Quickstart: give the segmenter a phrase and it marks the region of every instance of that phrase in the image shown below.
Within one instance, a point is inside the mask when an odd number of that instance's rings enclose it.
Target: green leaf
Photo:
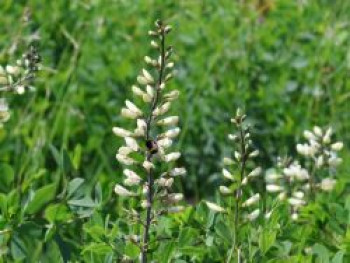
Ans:
[[[97,206],[97,204],[89,197],[84,197],[86,198],[75,200],[69,200],[68,203],[69,205],[83,207],[93,208]]]
[[[91,243],[84,248],[82,252],[83,254],[88,252],[95,253],[100,255],[104,255],[111,252],[112,250],[111,246],[108,245],[103,243]]]
[[[198,238],[199,233],[198,230],[188,227],[181,229],[179,236],[179,240],[178,241],[180,247],[186,246],[192,244],[194,241],[197,236]]]
[[[170,262],[173,253],[175,248],[175,242],[166,242],[161,244],[158,251],[160,252],[158,257],[159,261],[159,262],[163,262],[165,263]]]
[[[345,252],[343,251],[338,251],[334,256],[331,262],[332,263],[343,263],[343,259]]]
[[[69,209],[63,204],[51,204],[53,205],[49,205],[45,210],[44,216],[48,221],[52,223],[55,222],[60,222],[69,220],[71,217],[71,215]]]
[[[82,178],[75,178],[69,182],[68,185],[68,191],[67,196],[68,198],[72,196],[79,188],[84,182],[85,180]]]
[[[13,169],[10,165],[2,163],[1,165],[0,163],[0,191],[6,193],[10,191],[12,187],[11,186],[14,180],[14,173]]]
[[[264,229],[261,233],[259,239],[259,247],[263,254],[265,254],[271,247],[274,243],[276,239],[276,231],[268,230]]]
[[[329,263],[329,257],[330,257],[328,249],[324,246],[318,243],[314,245],[312,249],[313,255],[314,253],[317,257],[317,261],[315,262],[324,263]]]
[[[55,198],[56,192],[56,185],[57,184],[54,183],[47,185],[39,189],[35,192],[33,197],[31,201],[29,202],[25,212],[28,214],[33,214],[37,212],[41,209],[49,202]]]

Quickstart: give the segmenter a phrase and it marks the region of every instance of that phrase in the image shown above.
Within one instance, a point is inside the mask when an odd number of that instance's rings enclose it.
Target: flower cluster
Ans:
[[[307,170],[300,165],[297,161],[293,161],[288,158],[280,158],[278,162],[278,169],[271,169],[266,172],[265,180],[266,182],[266,191],[271,194],[278,194],[278,198],[280,201],[287,200],[287,201],[291,208],[291,216],[294,221],[298,218],[298,213],[299,209],[307,203],[305,193],[309,188],[308,180],[310,176]]]
[[[39,68],[39,64],[41,59],[35,47],[30,45],[30,49],[27,53],[23,54],[22,58],[16,61],[16,65],[8,65],[4,67],[0,65],[0,92],[13,92],[16,94],[23,94],[28,89],[30,90],[35,89],[31,86],[33,79],[34,79]],[[5,98],[1,98],[0,103],[0,126],[10,118],[9,108]]]
[[[170,149],[180,132],[178,125],[179,117],[168,115],[171,105],[179,96],[179,90],[167,91],[167,84],[173,75],[172,70],[174,63],[170,60],[172,52],[172,46],[167,47],[165,41],[167,35],[171,31],[171,27],[158,20],[154,31],[148,31],[152,38],[151,45],[157,52],[158,56],[154,58],[147,55],[144,59],[150,70],[143,69],[137,79],[139,86],[134,85],[131,89],[136,101],[125,100],[125,107],[121,109],[121,116],[134,121],[136,126],[132,131],[119,127],[113,127],[114,135],[124,138],[125,145],[119,148],[116,158],[123,166],[129,166],[122,171],[125,177],[123,184],[117,184],[114,190],[119,196],[140,198],[140,211],[146,209],[144,238],[140,248],[146,253],[149,227],[152,219],[161,214],[181,211],[184,207],[175,205],[184,198],[182,193],[173,193],[171,190],[175,177],[184,175],[187,171],[183,168],[162,169],[164,165],[171,168],[169,164],[177,161],[181,156],[180,152],[175,151],[171,152]],[[135,216],[140,218],[139,212],[134,212]]]
[[[305,130],[303,136],[308,140],[303,144],[297,144],[296,149],[299,154],[306,158],[306,166],[302,167],[298,161],[294,161],[289,158],[279,159],[277,169],[270,169],[266,174],[265,179],[267,192],[278,194],[278,199],[283,200],[287,200],[290,205],[292,218],[295,221],[298,217],[298,212],[302,206],[306,205],[309,199],[313,199],[315,194],[316,189],[323,191],[330,191],[334,188],[336,181],[332,172],[336,166],[340,164],[342,160],[337,154],[343,147],[343,142],[332,142],[332,127],[324,131],[319,127],[315,126],[312,131]],[[326,178],[319,178],[323,174],[327,174]]]
[[[249,160],[258,156],[259,152],[258,150],[252,150],[252,144],[251,135],[249,131],[249,126],[245,124],[246,115],[242,114],[240,110],[238,109],[235,117],[231,119],[231,122],[235,124],[238,130],[236,134],[229,134],[228,136],[229,140],[234,141],[238,145],[237,150],[233,152],[233,156],[224,158],[223,162],[225,166],[222,171],[223,176],[229,185],[227,186],[223,185],[219,187],[220,193],[225,197],[234,197],[235,199],[236,222],[238,220],[239,210],[243,209],[247,212],[244,216],[246,220],[253,221],[260,215],[260,209],[258,208],[258,203],[260,199],[260,194],[251,192],[250,188],[246,187],[251,180],[253,180],[263,172],[260,166],[248,171],[247,164]],[[217,212],[226,212],[225,208],[222,207],[207,201],[206,203],[209,208],[210,209]],[[234,166],[236,166],[239,165],[239,171],[235,172]]]

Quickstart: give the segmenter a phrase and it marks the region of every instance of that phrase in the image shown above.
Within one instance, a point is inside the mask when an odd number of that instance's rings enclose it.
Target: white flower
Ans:
[[[228,137],[229,140],[235,141],[238,137],[238,136],[233,134],[229,134]]]
[[[155,82],[154,81],[153,77],[152,76],[146,69],[142,69],[143,76],[147,79],[148,84],[151,83]]]
[[[234,155],[237,161],[240,161],[241,158],[241,154],[237,151],[236,152],[235,150]]]
[[[247,215],[247,219],[250,221],[253,221],[257,219],[260,214],[260,209],[255,209],[254,211]]]
[[[320,127],[316,126],[315,127],[314,125],[313,130],[316,136],[317,135],[318,137],[322,137],[322,129]]]
[[[118,136],[121,137],[129,137],[133,135],[132,132],[129,131],[122,128],[117,127],[113,127],[113,133]]]
[[[137,127],[134,131],[135,136],[144,136],[146,133],[146,129],[147,125],[144,119],[137,119]]]
[[[305,156],[314,156],[318,149],[317,144],[315,141],[311,141],[312,145],[304,144],[297,144],[296,148],[298,153]]]
[[[156,117],[164,114],[170,109],[171,103],[169,102],[165,102],[164,104],[154,109],[153,114]]]
[[[335,143],[334,143],[331,145],[331,149],[334,151],[340,151],[343,147],[343,143],[341,142],[337,142]]]
[[[135,163],[135,162],[136,161],[131,158],[123,154],[119,154],[119,152],[116,156],[116,159],[121,163],[125,165],[131,165]]]
[[[186,174],[186,169],[184,168],[173,168],[170,172],[170,176],[176,177],[177,176],[181,176]]]
[[[116,184],[114,190],[117,195],[123,196],[127,197],[136,196],[136,193],[134,193],[128,190],[122,186],[118,184]]]
[[[287,195],[286,192],[282,192],[280,193],[279,193],[278,197],[277,195],[278,200],[282,201],[286,199]]]
[[[142,179],[133,171],[128,169],[124,169],[123,171],[124,175],[128,178],[124,181],[126,185],[138,185]]]
[[[131,119],[135,119],[140,116],[141,115],[139,115],[133,111],[130,111],[132,110],[126,108],[122,108],[121,111],[121,116],[127,118]]]
[[[231,158],[225,157],[224,156],[223,161],[224,165],[230,165],[234,164],[234,162]]]
[[[304,168],[302,168],[300,164],[296,162],[294,164],[293,162],[290,166],[283,169],[283,173],[287,176],[291,178],[291,179],[304,180],[308,179],[309,177],[308,171]]]
[[[222,207],[217,205],[217,204],[207,201],[205,201],[205,202],[209,209],[215,212],[219,212],[220,213],[225,212],[225,209]]]
[[[316,166],[319,168],[323,166],[324,164],[324,159],[322,155],[320,155],[316,160]]]
[[[299,199],[303,199],[304,197],[304,193],[301,191],[296,191],[298,192],[294,192],[293,195],[295,197]]]
[[[303,134],[306,139],[311,140],[316,140],[317,138],[311,131],[305,130]]]
[[[144,94],[146,94],[145,92],[135,85],[134,86],[133,84],[132,89],[133,94],[142,98]]]
[[[266,173],[265,180],[268,182],[274,182],[281,178],[282,176],[282,175],[277,173],[274,171],[268,171],[270,172]]]
[[[164,98],[169,101],[171,101],[176,100],[179,96],[180,92],[178,90],[174,90],[164,95]]]
[[[323,143],[327,144],[330,143],[331,139],[332,132],[332,128],[330,127],[329,127],[326,132],[322,140],[323,142]]]
[[[230,181],[235,181],[234,177],[227,169],[223,168],[222,172],[224,177],[227,179],[232,180]]]
[[[276,192],[280,192],[284,190],[283,187],[282,187],[278,185],[270,184],[266,186],[267,193],[268,192],[274,193]]]
[[[155,92],[153,87],[149,85],[146,86],[146,91],[149,97],[153,99],[154,95]]]
[[[331,178],[326,178],[322,180],[320,184],[320,188],[324,191],[331,191],[333,190],[336,183],[336,180],[335,180]]]
[[[241,183],[243,185],[247,185],[249,178],[247,175],[246,177],[244,177]]]
[[[331,156],[328,161],[328,164],[333,167],[335,167],[339,165],[342,161],[342,159],[335,156]]]
[[[157,143],[159,147],[168,148],[172,145],[172,140],[168,138],[163,138],[165,139],[158,140]]]
[[[180,152],[175,152],[168,154],[164,156],[165,163],[166,162],[168,162],[175,161],[180,158],[181,154]]]
[[[20,68],[18,66],[14,66],[8,65],[6,67],[6,72],[11,75],[18,75],[20,72]]]
[[[258,156],[259,154],[259,150],[256,150],[252,152],[249,154],[250,159],[251,158],[253,158]]]
[[[119,148],[118,151],[119,154],[124,155],[126,156],[132,152],[134,151],[129,147],[125,146],[123,146]]]
[[[145,169],[146,171],[150,171],[150,170],[155,168],[153,163],[149,161],[145,160],[142,165]]]
[[[295,198],[291,197],[293,198],[289,198],[288,201],[292,206],[297,206],[295,207],[301,206],[306,204],[306,202],[305,201],[301,199]]]
[[[141,207],[143,208],[147,208],[151,206],[151,204],[146,200],[142,200],[141,203]]]
[[[163,134],[164,136],[170,138],[174,138],[178,136],[180,132],[180,128],[176,127],[176,128],[171,129],[167,131]]]
[[[143,114],[142,112],[135,104],[128,100],[125,101],[126,106],[129,110],[133,112],[137,115],[139,116]]]
[[[15,87],[15,92],[20,95],[24,94],[25,92],[25,86],[23,85],[19,85]]]
[[[293,213],[291,216],[292,220],[294,221],[298,219],[298,214],[297,213]]]
[[[224,195],[228,195],[233,193],[233,191],[227,187],[225,186],[220,186],[219,189],[220,193]]]
[[[262,168],[260,167],[258,167],[256,168],[248,174],[248,177],[254,177],[259,176],[262,172]]]
[[[244,202],[242,203],[242,207],[247,207],[252,205],[256,203],[260,200],[260,194],[258,193],[252,196]]]
[[[157,124],[160,125],[177,125],[179,120],[179,117],[177,116],[171,116],[167,117],[163,119],[158,121]]]
[[[270,219],[271,215],[272,215],[272,211],[268,211],[270,212],[266,212],[265,215],[265,219]]]
[[[136,152],[137,150],[138,152],[139,146],[137,142],[134,138],[130,137],[124,137],[127,148],[128,147],[134,151]]]

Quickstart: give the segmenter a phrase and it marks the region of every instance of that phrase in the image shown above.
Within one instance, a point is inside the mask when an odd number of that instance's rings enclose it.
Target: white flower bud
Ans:
[[[146,200],[142,200],[141,203],[141,207],[143,208],[147,208],[151,206],[151,204]]]
[[[258,156],[259,154],[259,150],[256,150],[252,152],[249,154],[250,159],[251,158],[253,158]]]
[[[331,146],[331,149],[334,151],[340,151],[343,147],[343,142],[335,142],[337,143],[333,143]]]
[[[165,162],[170,162],[175,161],[180,158],[181,154],[182,153],[176,152],[172,152],[174,153],[170,153],[164,156],[164,157]]]
[[[324,164],[324,159],[322,155],[320,156],[316,159],[316,167],[319,168],[323,166]]]
[[[132,132],[129,131],[122,128],[117,127],[113,127],[113,133],[118,136],[121,137],[129,137],[133,135]]]
[[[265,177],[265,180],[268,182],[274,182],[281,178],[282,176],[282,175],[277,173],[274,171],[267,173]]]
[[[295,221],[298,219],[298,214],[297,213],[293,213],[291,216],[292,220]]]
[[[284,190],[283,187],[282,187],[278,185],[270,184],[266,186],[266,188],[267,192],[276,193],[276,192],[280,192]]]
[[[145,94],[145,92],[135,85],[132,86],[132,91],[134,95],[141,97]]]
[[[229,140],[232,140],[233,141],[237,140],[238,136],[233,134],[229,134],[228,136]]]
[[[306,202],[305,201],[301,199],[295,198],[291,197],[293,198],[289,198],[288,201],[292,206],[294,206],[298,207],[306,204]]]
[[[146,78],[147,82],[147,84],[150,84],[154,82],[154,80],[152,76],[146,69],[142,69],[143,76]]]
[[[153,115],[155,116],[159,116],[164,114],[170,109],[171,103],[169,102],[165,102],[164,104],[160,106],[155,109],[154,108]]]
[[[219,186],[219,190],[221,194],[226,195],[232,194],[233,192],[232,190],[225,186]]]
[[[136,113],[137,112],[131,111],[132,110],[126,108],[122,108],[121,112],[121,116],[127,118],[131,119],[135,119],[140,116]]]
[[[131,111],[135,112],[137,115],[141,115],[143,114],[142,112],[135,104],[128,100],[126,100],[125,103],[126,107]]]
[[[184,168],[173,168],[170,172],[170,176],[176,177],[177,176],[182,176],[186,174],[186,169]]]
[[[331,178],[326,178],[322,180],[320,184],[320,188],[324,191],[332,191],[334,188],[336,184],[336,180],[335,180]]]
[[[244,202],[242,203],[242,207],[248,207],[256,203],[260,200],[260,194],[258,193],[252,196]]]
[[[244,177],[241,183],[243,185],[247,185],[248,183],[249,177],[247,176],[245,177]]]
[[[158,146],[164,148],[164,149],[169,148],[172,144],[172,140],[168,138],[164,138],[157,141]]]
[[[154,164],[152,162],[145,160],[142,165],[145,169],[145,170],[149,172],[150,170],[155,168]]]
[[[325,133],[325,134],[322,140],[323,142],[323,143],[327,144],[330,143],[331,139],[332,132],[332,128],[330,126]]]
[[[278,199],[278,200],[282,201],[286,199],[287,195],[286,192],[282,192],[280,193],[279,193],[277,197]]]
[[[248,177],[254,177],[259,176],[262,172],[262,168],[260,167],[258,167],[256,168],[248,174]]]
[[[117,153],[119,154],[116,155],[116,159],[121,163],[125,165],[131,165],[135,164],[135,160],[134,160],[131,158],[122,154]]]
[[[164,98],[169,101],[171,101],[176,100],[179,96],[180,92],[178,90],[174,90],[164,95]]]
[[[230,181],[235,181],[234,177],[227,169],[223,168],[222,170],[223,176],[227,179],[232,180]]]
[[[260,209],[255,209],[254,211],[247,215],[247,219],[250,221],[253,221],[257,219],[260,214]]]
[[[331,156],[333,157],[329,158],[328,163],[330,166],[335,167],[342,163],[342,159],[335,156]]]
[[[272,215],[272,211],[268,211],[270,212],[265,213],[265,219],[270,219],[271,215]]]
[[[223,164],[226,165],[230,165],[234,164],[234,162],[231,158],[225,157],[223,159]]]
[[[124,155],[126,156],[132,152],[133,152],[133,148],[132,150],[131,148],[126,146],[123,146],[119,148],[118,151],[119,154]]]
[[[311,131],[307,130],[305,130],[303,134],[306,139],[311,140],[317,140],[317,138]]]
[[[136,152],[137,150],[138,152],[139,146],[137,142],[134,138],[130,137],[124,137],[125,141],[127,147],[131,148],[132,150]]]
[[[18,75],[20,72],[20,67],[16,66],[7,65],[6,68],[6,72],[11,75]]]
[[[170,138],[174,138],[178,136],[180,132],[180,128],[176,127],[176,128],[171,129],[165,132],[164,135],[165,137]]]
[[[158,121],[157,124],[160,125],[177,125],[179,120],[179,117],[177,116],[171,116],[167,117],[163,119]]]
[[[128,190],[122,186],[118,184],[116,184],[114,190],[117,195],[128,197],[135,196],[138,194],[132,192]]]
[[[215,212],[219,212],[220,213],[225,212],[225,209],[222,207],[217,205],[217,204],[207,201],[205,201],[205,202],[209,209]]]
[[[237,161],[240,161],[241,159],[241,155],[237,150],[236,152],[235,150],[234,155]]]
[[[153,60],[148,56],[145,56],[144,59],[147,64],[152,64]]]
[[[296,191],[298,192],[294,192],[292,195],[297,198],[299,199],[303,199],[304,197],[304,193],[301,191]]]
[[[315,126],[314,125],[313,130],[316,136],[321,137],[322,137],[322,130],[319,126]]]

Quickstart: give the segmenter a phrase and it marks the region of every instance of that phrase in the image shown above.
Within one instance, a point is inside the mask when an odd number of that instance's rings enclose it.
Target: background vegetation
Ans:
[[[350,106],[350,1],[315,0],[237,1],[226,0],[180,1],[157,0],[133,1],[71,0],[49,1],[33,0],[29,1],[3,0],[0,4],[0,61],[2,65],[12,62],[24,49],[30,38],[39,38],[43,69],[36,84],[36,92],[10,98],[11,119],[0,131],[0,201],[1,205],[0,230],[0,255],[7,255],[9,262],[59,262],[65,260],[95,262],[115,262],[113,251],[133,257],[138,253],[132,245],[122,242],[113,244],[115,236],[127,229],[124,221],[118,221],[121,202],[113,193],[114,184],[121,181],[121,168],[115,159],[116,150],[121,141],[112,134],[112,126],[122,125],[124,121],[119,115],[124,99],[131,96],[131,87],[143,65],[143,56],[149,53],[147,31],[155,19],[161,18],[174,27],[171,41],[175,49],[177,76],[172,84],[181,91],[180,100],[173,110],[181,116],[182,133],[178,146],[183,155],[180,161],[188,170],[188,174],[177,187],[184,190],[187,201],[196,205],[201,198],[214,199],[216,190],[220,182],[221,161],[224,153],[228,151],[226,135],[233,129],[229,121],[238,105],[245,108],[253,127],[256,145],[262,154],[259,161],[266,169],[272,165],[277,155],[295,152],[295,142],[300,140],[303,130],[316,125],[333,127],[337,138],[344,141],[345,148],[340,155],[344,160],[338,171],[339,182],[336,191],[322,198],[319,206],[308,208],[317,212],[317,217],[306,217],[308,224],[299,227],[289,223],[285,231],[276,230],[278,218],[268,231],[273,231],[275,245],[257,256],[257,261],[287,259],[291,262],[308,262],[302,256],[305,247],[311,247],[321,262],[340,262],[336,257],[350,260],[350,244],[349,223],[350,201],[346,185],[349,180]],[[162,243],[158,262],[167,262],[171,254],[179,262],[220,262],[220,255],[231,242],[219,220],[200,204],[182,215],[165,221],[160,231],[166,236],[173,236],[176,241]],[[199,241],[195,238],[209,229],[224,236],[219,243],[208,235]],[[25,27],[21,21],[27,6],[33,20]],[[119,223],[112,229],[108,226],[116,219]],[[202,249],[194,244],[201,244],[209,250]],[[193,227],[182,228],[186,223]],[[218,220],[214,229],[213,220]]]

